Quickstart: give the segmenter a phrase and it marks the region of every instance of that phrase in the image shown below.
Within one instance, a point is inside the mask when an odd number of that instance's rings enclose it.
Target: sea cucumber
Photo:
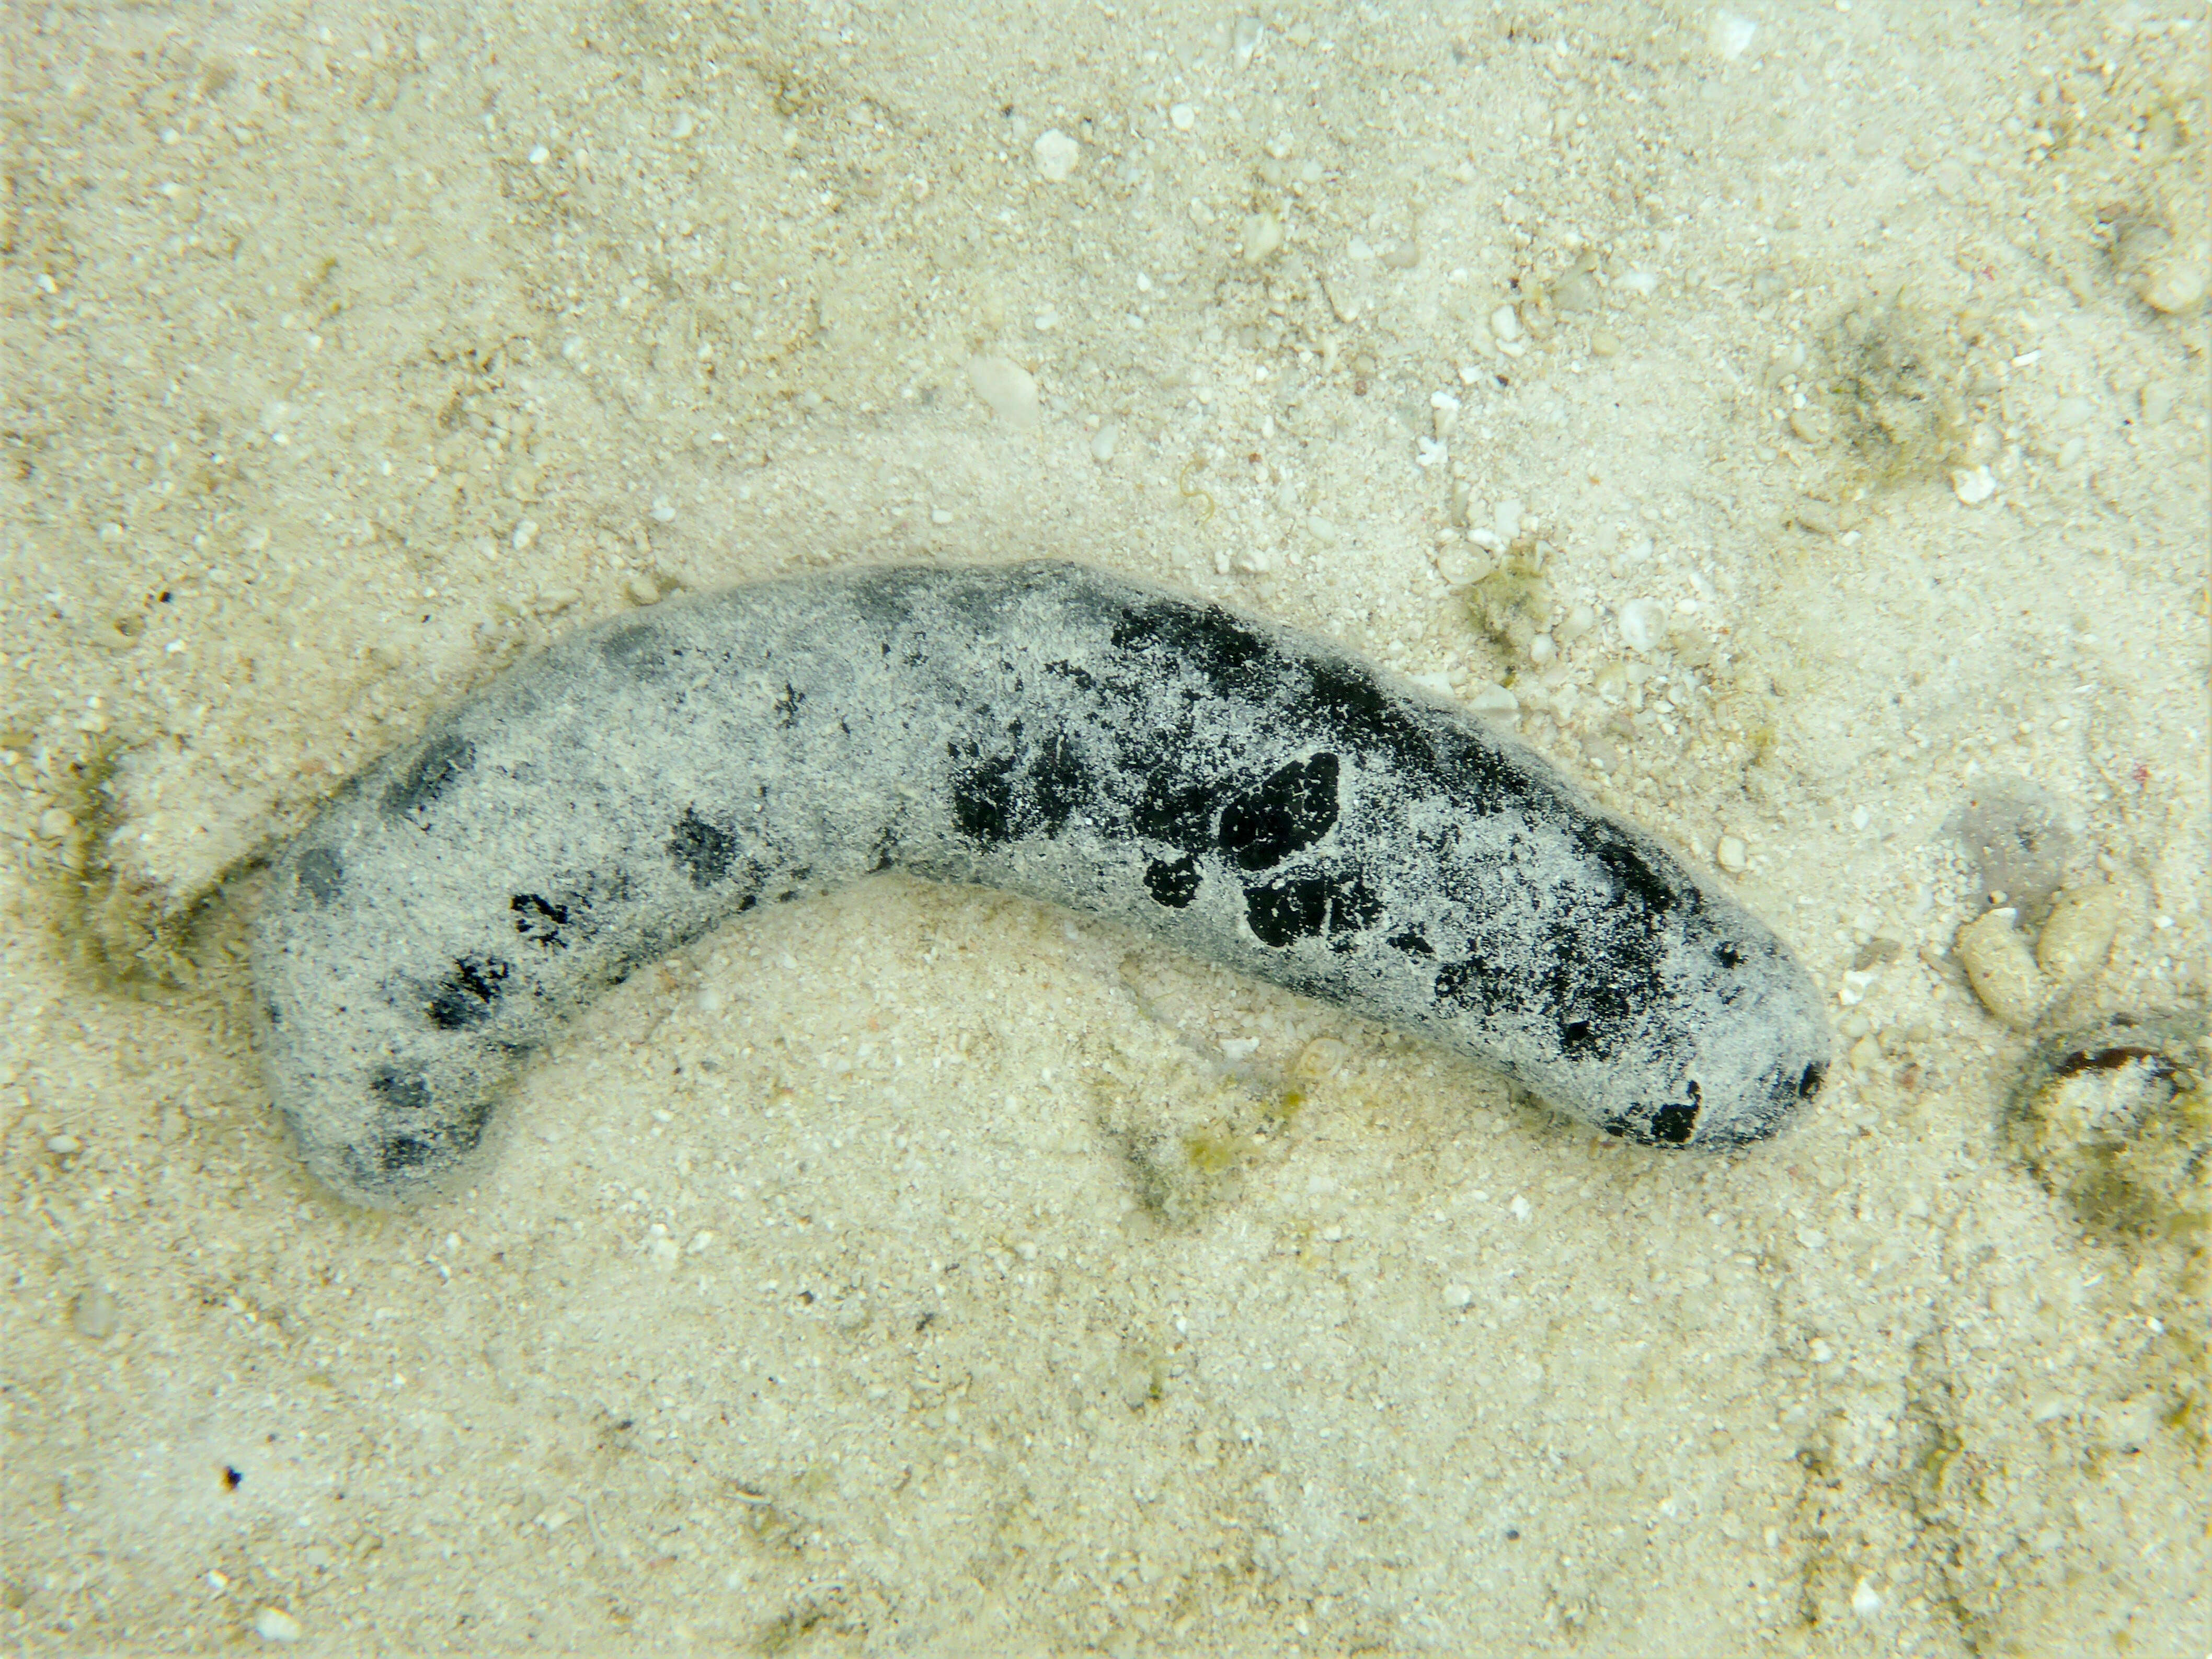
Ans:
[[[313,1171],[347,1199],[386,1206],[437,1188],[470,1160],[526,1055],[602,988],[757,905],[800,898],[885,869],[1006,890],[1139,927],[1192,951],[1469,1055],[1602,1131],[1649,1145],[1729,1146],[1764,1138],[1819,1086],[1829,1047],[1820,996],[1773,933],[1516,741],[1309,636],[1092,568],[1043,561],[990,568],[879,568],[782,580],[669,603],[582,629],[518,666],[348,782],[276,858],[252,943],[258,1022],[272,1095]]]

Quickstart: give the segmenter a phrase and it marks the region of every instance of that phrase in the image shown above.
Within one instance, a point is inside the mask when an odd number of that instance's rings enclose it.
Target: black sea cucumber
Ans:
[[[767,583],[664,605],[580,631],[517,668],[347,784],[277,859],[253,944],[258,1010],[272,1092],[315,1173],[347,1198],[387,1206],[432,1188],[477,1146],[521,1058],[605,986],[757,904],[799,898],[884,869],[1004,889],[1139,926],[1194,952],[1474,1056],[1604,1131],[1656,1145],[1732,1146],[1764,1137],[1819,1085],[1829,1043],[1820,994],[1769,930],[1518,744],[1309,637],[1097,570],[1037,562],[1000,568],[874,568]]]

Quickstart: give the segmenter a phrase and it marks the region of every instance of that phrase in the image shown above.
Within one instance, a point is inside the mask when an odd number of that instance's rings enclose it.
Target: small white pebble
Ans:
[[[1741,58],[1755,36],[1757,26],[1749,20],[1725,9],[1716,12],[1709,27],[1708,40],[1711,50],[1725,61],[1733,62]]]
[[[1509,1207],[1516,1220],[1528,1222],[1533,1216],[1533,1206],[1527,1197],[1516,1194],[1510,1201]]]
[[[1549,635],[1539,634],[1529,642],[1528,653],[1532,662],[1540,666],[1551,663],[1556,654],[1556,645]]]
[[[1992,909],[1961,927],[1954,939],[1954,951],[1978,1000],[1991,1014],[2016,1030],[2029,1030],[2051,990],[2023,937],[2014,929],[2015,911],[2005,908]]]
[[[1509,542],[1524,528],[1524,508],[1519,498],[1509,496],[1500,501],[1493,510],[1492,521],[1496,533]]]
[[[1592,607],[1583,603],[1577,603],[1572,606],[1556,630],[1559,640],[1571,644],[1587,635],[1595,623],[1595,617]]]
[[[2192,246],[2184,243],[2163,251],[2151,258],[2137,280],[2137,292],[2145,303],[2163,313],[2175,314],[2193,309],[2205,295],[2208,281],[2202,240]]]
[[[299,1640],[303,1633],[302,1626],[298,1620],[288,1613],[272,1607],[264,1607],[257,1613],[253,1626],[255,1632],[265,1641],[272,1643],[291,1643]]]
[[[1040,175],[1048,182],[1063,182],[1073,174],[1080,159],[1080,147],[1077,141],[1056,129],[1049,129],[1039,137],[1033,146],[1033,152]]]
[[[1664,609],[1657,600],[1638,598],[1622,607],[1619,619],[1621,634],[1626,642],[1638,652],[1650,652],[1664,640],[1666,629]]]
[[[2110,884],[2098,883],[2070,890],[2058,896],[2040,932],[2036,947],[2038,963],[2057,985],[2073,985],[2102,965],[2110,951],[2122,914],[2121,890]]]
[[[1090,444],[1091,452],[1094,460],[1102,463],[1110,461],[1115,454],[1118,440],[1118,422],[1110,420],[1102,423],[1097,431],[1092,434]]]
[[[1169,114],[1170,121],[1177,131],[1188,131],[1194,126],[1195,112],[1194,106],[1187,102],[1179,102],[1170,108]]]
[[[632,573],[625,582],[625,591],[631,602],[641,606],[648,606],[656,604],[661,596],[653,580],[641,573]]]
[[[939,507],[933,509],[930,514],[931,522],[937,526],[948,526],[953,522],[954,515],[950,510]]]
[[[1280,250],[1285,241],[1283,227],[1278,216],[1271,212],[1261,212],[1247,217],[1243,221],[1240,257],[1246,264],[1256,264],[1263,262]]]
[[[1881,1611],[1882,1598],[1863,1579],[1856,1587],[1851,1600],[1852,1611],[1862,1619],[1873,1619]]]
[[[1472,1290],[1464,1285],[1454,1285],[1446,1287],[1443,1296],[1446,1305],[1455,1310],[1463,1310],[1471,1305],[1474,1297]]]
[[[1522,331],[1520,321],[1513,306],[1501,303],[1492,313],[1490,320],[1492,331],[1501,341],[1510,341],[1517,338]]]
[[[83,1292],[73,1301],[71,1311],[73,1327],[79,1334],[91,1340],[105,1340],[118,1328],[120,1321],[118,1306],[112,1294],[104,1288],[96,1286]]]
[[[550,160],[550,151],[544,144],[536,145],[529,153],[528,161],[532,166],[543,166]]]
[[[1469,701],[1468,705],[1474,712],[1492,714],[1517,714],[1519,708],[1518,700],[1511,690],[1499,684],[1492,684],[1480,688]]]
[[[1000,356],[980,356],[969,360],[965,368],[972,387],[998,417],[1018,428],[1035,427],[1041,419],[1041,408],[1035,379],[1016,363]]]
[[[650,509],[650,515],[656,522],[665,523],[672,522],[676,516],[676,510],[672,504],[665,496],[656,498]]]
[[[1722,868],[1733,873],[1739,873],[1746,869],[1747,862],[1747,849],[1744,842],[1735,836],[1723,836],[1719,841],[1717,856]]]
[[[1219,1046],[1224,1056],[1232,1061],[1249,1060],[1257,1050],[1260,1045],[1259,1038],[1226,1038],[1219,1040]]]
[[[1975,506],[1988,501],[1996,493],[1996,484],[1987,465],[1980,465],[1969,470],[1964,469],[1954,471],[1952,475],[1952,482],[1955,495],[1963,504]]]
[[[50,840],[61,838],[68,835],[76,826],[76,820],[66,809],[53,806],[42,812],[38,822],[39,833],[43,837]]]
[[[534,520],[525,519],[519,522],[510,536],[510,546],[517,552],[525,551],[534,544],[539,534],[539,526]]]

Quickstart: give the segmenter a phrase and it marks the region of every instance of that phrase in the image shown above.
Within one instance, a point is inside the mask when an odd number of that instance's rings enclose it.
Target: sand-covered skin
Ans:
[[[884,870],[1005,890],[1115,923],[1477,1060],[1595,1127],[1644,1144],[1732,1148],[1765,1139],[1816,1091],[1831,1050],[1820,994],[1771,933],[1517,744],[1309,638],[1081,566],[1034,561],[1001,568],[887,567],[750,586],[585,630],[521,665],[346,787],[275,862],[253,928],[258,1040],[275,1102],[318,1176],[352,1202],[390,1206],[457,1185],[524,1058],[606,988],[757,907],[832,891]]]
[[[2021,1070],[2061,1034],[2203,1009],[2206,843],[2203,27],[2145,9],[1834,9],[1130,14],[820,7],[723,23],[696,9],[8,12],[0,710],[0,1206],[9,1272],[0,1309],[0,1631],[30,1652],[319,1643],[330,1650],[950,1651],[2189,1652],[2206,1648],[2205,1294],[2184,1066],[2125,1107],[2057,1097],[2028,1135],[2009,1121]],[[532,1109],[471,1191],[382,1220],[331,1205],[278,1133],[250,1039],[248,860],[296,833],[334,787],[524,655],[587,621],[788,572],[1036,556],[1074,559],[1306,629],[1495,719],[1772,923],[1830,1000],[1839,1064],[1788,1138],[1714,1161],[1617,1144],[1519,1102],[1496,1076],[1103,921],[894,875],[743,920],[612,991],[533,1067]],[[2013,910],[2027,1032],[1976,1000],[1952,943],[1990,908]],[[2079,1126],[2156,1120],[2141,1157],[2062,1141]],[[2039,948],[2096,886],[2097,951]]]

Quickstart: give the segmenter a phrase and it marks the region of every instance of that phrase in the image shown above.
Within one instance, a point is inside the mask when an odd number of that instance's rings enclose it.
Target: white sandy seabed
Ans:
[[[1741,3],[1731,13],[1671,4],[1315,9],[264,6],[7,11],[0,1002],[0,1632],[12,1651],[1188,1652],[2195,1656],[2208,1650],[2205,1002],[2208,34],[2202,7]],[[1715,1158],[1593,1139],[1449,1058],[1112,928],[997,896],[885,879],[738,924],[612,994],[532,1068],[476,1188],[413,1213],[347,1212],[308,1184],[274,1126],[248,1040],[240,944],[264,851],[344,775],[511,659],[586,618],[808,565],[1079,557],[1318,630],[1496,716],[1745,896],[1833,992],[1840,1063],[1814,1110],[1779,1141]]]

